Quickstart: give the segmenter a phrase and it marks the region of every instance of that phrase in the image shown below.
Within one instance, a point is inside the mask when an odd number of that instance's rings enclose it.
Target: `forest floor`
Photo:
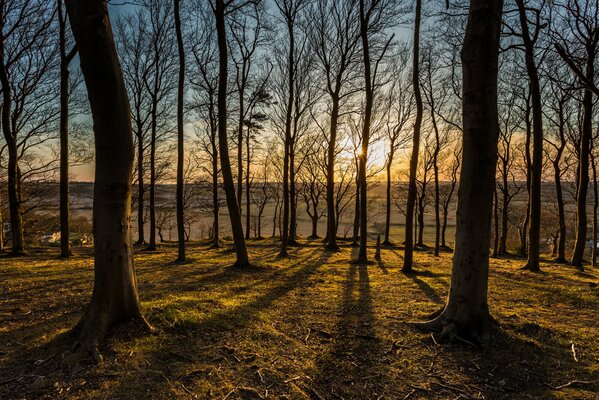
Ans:
[[[569,267],[543,262],[541,274],[521,271],[522,259],[496,259],[491,262],[489,304],[501,327],[481,350],[465,344],[438,343],[432,336],[413,330],[407,322],[424,318],[444,303],[450,277],[450,253],[437,258],[427,252],[416,253],[415,274],[401,274],[401,250],[383,249],[383,262],[366,265],[351,264],[352,249],[326,253],[317,241],[293,248],[289,259],[278,259],[274,241],[250,241],[255,268],[247,271],[231,268],[233,253],[197,244],[189,245],[189,262],[182,265],[173,264],[176,248],[165,244],[155,253],[136,252],[136,265],[143,311],[158,333],[144,334],[131,327],[114,331],[101,349],[104,361],[98,365],[69,363],[70,340],[67,331],[77,323],[90,296],[93,279],[92,249],[76,249],[76,255],[67,261],[56,258],[57,249],[39,249],[22,258],[0,257],[0,399],[453,399],[599,399],[599,271],[577,272]]]

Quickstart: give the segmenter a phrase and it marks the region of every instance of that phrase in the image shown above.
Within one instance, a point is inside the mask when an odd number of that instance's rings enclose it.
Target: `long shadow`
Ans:
[[[317,362],[317,371],[314,379],[315,389],[322,398],[377,398],[383,394],[387,383],[385,378],[386,368],[385,362],[381,362],[383,355],[383,347],[374,327],[375,321],[368,270],[368,265],[350,263],[342,292],[342,298],[338,314],[340,318],[335,329],[333,336],[334,341],[328,353],[320,356]]]
[[[427,283],[418,277],[417,274],[409,273],[411,274],[403,274],[412,280],[416,284],[420,290],[428,296],[432,301],[436,303],[441,304],[443,301],[434,288],[433,288]],[[420,273],[420,275],[425,276],[430,276],[432,275],[424,274]]]
[[[212,311],[208,316],[198,321],[186,321],[183,326],[163,327],[166,334],[158,347],[144,353],[145,361],[154,369],[158,369],[165,379],[153,382],[154,386],[152,390],[158,393],[166,390],[174,382],[179,381],[189,375],[190,364],[199,361],[210,364],[226,363],[231,368],[230,362],[246,362],[235,355],[235,349],[230,348],[231,333],[224,335],[223,329],[244,336],[251,334],[245,329],[261,319],[261,314],[280,302],[286,295],[302,286],[327,260],[329,256],[318,249],[307,254],[295,263],[282,275],[275,279],[278,283],[271,288],[248,301],[242,299],[240,304]],[[121,397],[143,382],[151,381],[157,372],[147,369],[135,372],[111,391],[109,398]],[[202,301],[193,301],[185,300],[172,305],[182,309],[199,308],[203,307]],[[239,372],[238,379],[255,376],[254,366]],[[186,355],[169,356],[174,348],[188,348]],[[212,393],[209,398],[225,397],[228,393],[223,386],[221,394]],[[248,277],[244,284],[251,288],[255,282]],[[270,387],[270,393],[276,393],[277,387]],[[258,362],[252,356],[251,363]]]

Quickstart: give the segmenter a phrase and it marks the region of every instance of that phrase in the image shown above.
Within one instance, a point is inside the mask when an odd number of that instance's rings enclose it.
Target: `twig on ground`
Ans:
[[[577,355],[574,342],[572,341],[570,341],[571,346],[571,350],[573,358],[575,362],[578,362],[579,360],[577,356]]]
[[[578,380],[574,380],[559,386],[553,387],[553,389],[558,390],[572,386],[577,385],[592,385],[598,383],[599,381],[595,380],[596,381],[586,381]]]

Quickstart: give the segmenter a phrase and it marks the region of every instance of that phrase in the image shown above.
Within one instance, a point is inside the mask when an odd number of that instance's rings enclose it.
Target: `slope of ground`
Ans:
[[[492,260],[490,283],[490,308],[502,326],[487,346],[478,350],[466,344],[438,344],[433,337],[414,331],[406,322],[421,319],[441,306],[447,293],[450,271],[450,254],[435,258],[426,252],[416,254],[416,274],[401,274],[401,250],[383,249],[383,262],[362,266],[351,263],[351,248],[335,253],[325,252],[317,241],[293,249],[290,259],[278,260],[274,241],[252,242],[251,253],[257,267],[247,272],[229,268],[234,256],[226,250],[213,250],[198,244],[190,245],[190,263],[173,265],[176,249],[167,245],[155,253],[136,253],[136,260],[143,311],[159,332],[137,336],[123,329],[112,334],[102,350],[104,361],[98,366],[69,363],[69,338],[65,333],[77,322],[90,295],[93,276],[91,250],[84,250],[68,261],[56,259],[55,250],[38,250],[23,258],[0,258],[0,399],[395,399],[597,399],[599,387],[599,331],[596,326],[599,295],[597,270],[581,274],[567,267],[544,263],[542,274],[520,271],[522,260]]]

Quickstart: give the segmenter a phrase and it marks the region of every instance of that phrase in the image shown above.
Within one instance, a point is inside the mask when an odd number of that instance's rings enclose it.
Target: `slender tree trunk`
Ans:
[[[353,228],[352,243],[352,247],[359,247],[358,241],[360,234],[360,199],[361,201],[360,194],[360,187],[359,182],[356,182],[356,192],[354,204],[354,215]]]
[[[278,202],[275,206],[274,214],[273,219],[273,226],[272,237],[274,238],[276,235],[277,219],[277,215],[279,210],[279,206]]]
[[[361,152],[359,155],[359,176],[360,198],[360,244],[358,258],[358,263],[366,263],[368,260],[367,250],[368,230],[367,205],[367,175],[366,171],[370,138],[370,129],[374,97],[374,91],[372,79],[370,53],[370,46],[368,34],[370,21],[365,9],[365,0],[360,0],[360,33],[362,45],[364,68],[365,92],[364,118],[362,130],[362,135]]]
[[[227,97],[228,49],[225,22],[225,4],[224,0],[215,0],[215,8],[214,8],[219,51],[219,78],[218,101],[218,131],[221,166],[223,181],[231,224],[237,258],[236,262],[236,266],[245,268],[250,266],[249,258],[243,231],[243,227],[239,207],[235,193],[235,189],[228,149],[227,120]]]
[[[463,160],[458,195],[456,238],[451,285],[446,305],[434,320],[419,325],[426,329],[436,331],[449,338],[458,337],[478,343],[487,338],[492,320],[487,303],[490,241],[499,131],[497,97],[498,58],[503,4],[502,0],[471,0],[468,20],[462,52],[463,78]]]
[[[390,239],[391,205],[391,170],[393,161],[394,153],[394,143],[391,143],[390,151],[389,151],[386,168],[386,206],[385,229],[385,238],[382,244],[386,246],[393,245]]]
[[[185,60],[185,57],[180,16],[180,0],[174,0],[175,27],[176,31],[177,43],[179,62],[177,100],[177,194],[177,221],[178,243],[178,253],[177,262],[184,262],[186,257],[185,250],[184,204],[183,194],[184,196],[184,117],[183,113],[184,101]]]
[[[246,141],[246,174],[245,172],[246,180],[246,189],[245,193],[246,197],[246,239],[249,239],[250,232],[251,214],[251,193],[250,170],[250,144],[251,134],[249,124],[247,128]]]
[[[510,196],[509,189],[508,173],[506,163],[503,166],[502,181],[503,179],[502,202],[501,225],[501,234],[498,251],[498,255],[505,255],[507,252],[507,242],[509,225],[508,224]]]
[[[558,209],[559,231],[559,236],[557,246],[557,252],[555,261],[561,263],[566,263],[565,249],[567,230],[565,218],[565,213],[563,195],[563,191],[561,181],[561,170],[559,164],[559,159],[558,157],[554,163],[554,178],[556,189],[556,196]]]
[[[499,222],[498,201],[498,197],[497,188],[495,188],[494,195],[493,209],[494,223],[494,240],[493,244],[492,257],[497,257],[499,253]]]
[[[541,97],[541,91],[536,63],[534,59],[534,43],[530,36],[528,28],[528,22],[524,0],[516,0],[519,10],[520,21],[525,51],[526,66],[529,78],[529,83],[532,106],[533,130],[533,150],[532,167],[529,172],[532,174],[530,182],[530,227],[528,243],[528,259],[524,269],[532,271],[540,271],[540,239],[541,217],[541,196],[543,153],[543,119]]]
[[[330,129],[327,153],[327,184],[326,189],[327,213],[326,250],[335,251],[339,249],[336,239],[337,233],[336,226],[337,228],[335,201],[335,162],[336,142],[340,103],[338,91],[331,96],[331,106]],[[338,83],[336,88],[339,88]]]
[[[403,272],[411,272],[413,263],[413,232],[414,210],[417,193],[416,180],[420,143],[420,136],[423,114],[423,105],[419,79],[420,72],[420,30],[421,20],[422,0],[416,0],[415,23],[413,45],[413,59],[412,78],[416,108],[416,117],[414,127],[413,143],[410,161],[410,169],[407,204],[406,211],[406,220],[404,261],[402,269]]]
[[[416,246],[424,248],[425,244],[423,240],[423,236],[425,225],[424,217],[425,209],[425,199],[426,185],[423,184],[423,191],[422,195],[418,197],[417,206],[418,211],[417,214],[417,241]]]
[[[151,121],[151,132],[150,155],[150,181],[149,194],[150,228],[150,234],[149,243],[146,249],[151,251],[156,250],[156,212],[155,201],[156,179],[156,165],[155,167],[156,152],[157,116],[157,101],[155,93],[152,100]]]
[[[8,153],[8,163],[7,176],[9,210],[11,229],[12,244],[11,255],[22,255],[24,252],[24,242],[21,205],[20,196],[20,182],[17,154],[18,150],[17,145],[16,132],[13,132],[11,125],[12,92],[5,63],[5,47],[4,39],[0,37],[0,82],[2,89],[3,102],[1,123]],[[0,25],[4,22],[0,20]]]
[[[137,128],[139,133],[138,137],[137,150],[138,154],[137,158],[138,188],[137,224],[138,228],[138,237],[137,244],[141,245],[145,244],[144,215],[145,210],[144,201],[145,193],[144,170],[144,147],[141,122],[137,121]]]
[[[70,220],[69,203],[69,140],[68,136],[69,108],[69,71],[68,67],[71,59],[75,53],[67,54],[66,43],[66,17],[63,11],[63,0],[58,0],[59,37],[60,59],[60,155],[60,221],[61,245],[60,256],[65,259],[71,255],[70,240],[70,231],[69,224]]]
[[[102,0],[67,0],[67,9],[79,52],[81,67],[86,84],[94,125],[96,159],[93,209],[95,278],[91,301],[76,328],[79,334],[78,342],[84,350],[97,355],[97,346],[111,328],[120,323],[135,321],[149,327],[141,312],[133,260],[130,230],[131,198],[131,176],[134,158],[134,152],[128,99],[113,39],[106,2]]]
[[[593,268],[597,266],[597,251],[598,229],[598,222],[599,200],[599,188],[598,188],[596,160],[594,155],[592,155],[591,159],[593,178],[593,191],[594,195],[593,212],[593,238],[592,245],[593,243],[592,252],[591,265]]]
[[[283,188],[283,224],[281,232],[281,245],[279,257],[288,257],[287,249],[289,237],[290,201],[289,184],[289,173],[291,137],[292,121],[293,103],[295,96],[295,87],[294,83],[295,71],[294,59],[295,49],[295,39],[293,22],[289,20],[287,26],[289,38],[288,69],[288,95],[286,107],[285,133],[284,142]]]
[[[297,205],[296,198],[297,200],[296,185],[295,162],[295,143],[292,142],[292,145],[290,146],[289,169],[289,179],[290,187],[289,185],[290,195],[290,215],[289,232],[288,243],[292,245],[297,245]]]
[[[576,203],[577,219],[576,240],[570,264],[580,270],[584,270],[583,263],[586,242],[587,228],[587,217],[586,208],[589,180],[589,166],[590,148],[592,137],[592,124],[593,100],[591,90],[586,89],[584,94],[583,103],[584,115],[583,119],[582,136],[580,142],[578,189]],[[594,52],[590,52],[591,56],[587,63],[587,76],[594,77]]]

